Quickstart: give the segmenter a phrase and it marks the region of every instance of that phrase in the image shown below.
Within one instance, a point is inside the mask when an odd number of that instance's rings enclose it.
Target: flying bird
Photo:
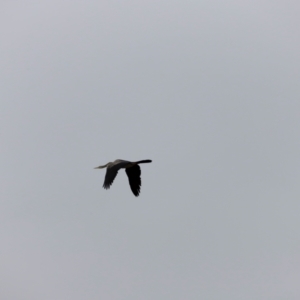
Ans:
[[[129,180],[129,184],[133,193],[136,197],[139,196],[141,187],[141,170],[139,164],[144,163],[150,163],[153,161],[151,160],[143,160],[135,162],[126,161],[124,160],[118,159],[113,162],[110,162],[105,165],[94,168],[97,169],[107,168],[104,183],[102,188],[109,189],[113,182],[118,172],[121,168],[125,168],[125,170]]]

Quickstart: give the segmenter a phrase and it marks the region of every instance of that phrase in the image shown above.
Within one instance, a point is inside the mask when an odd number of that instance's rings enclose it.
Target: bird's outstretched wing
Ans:
[[[125,170],[128,177],[130,186],[132,191],[135,196],[138,196],[140,192],[141,184],[141,179],[140,174],[141,176],[141,170],[139,166],[140,165],[135,165],[132,167],[126,168]]]
[[[120,168],[118,166],[114,165],[112,166],[108,166],[106,172],[105,178],[103,186],[103,188],[108,189],[109,189],[113,182]]]

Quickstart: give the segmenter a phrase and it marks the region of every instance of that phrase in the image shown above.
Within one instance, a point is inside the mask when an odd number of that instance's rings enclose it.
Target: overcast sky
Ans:
[[[1,140],[0,241],[0,300],[97,300],[101,299],[118,300],[199,300],[296,300],[300,299],[300,76],[300,4],[296,1],[255,0],[251,1],[168,0],[94,1],[47,0],[43,1],[1,1],[0,8],[0,128]],[[92,168],[116,159],[135,160],[152,159],[154,163],[141,165],[143,186],[137,199],[131,192],[125,172],[121,170],[110,190],[102,189],[105,171]]]

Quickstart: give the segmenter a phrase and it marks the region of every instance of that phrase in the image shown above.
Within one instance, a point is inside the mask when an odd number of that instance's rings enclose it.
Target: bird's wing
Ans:
[[[105,179],[104,181],[103,188],[108,189],[109,189],[113,182],[120,168],[118,165],[111,165],[113,166],[108,166],[106,172]]]
[[[125,170],[128,177],[130,186],[132,191],[135,196],[138,196],[140,192],[141,184],[141,179],[140,174],[141,176],[141,170],[139,166],[140,165],[135,165],[132,167],[126,168]]]

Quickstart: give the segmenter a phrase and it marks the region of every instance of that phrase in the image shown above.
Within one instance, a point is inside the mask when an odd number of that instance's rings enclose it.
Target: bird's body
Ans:
[[[103,186],[103,188],[108,189],[109,189],[113,182],[118,172],[121,168],[125,168],[126,173],[128,177],[130,186],[132,191],[135,196],[138,196],[140,192],[141,184],[141,170],[139,166],[139,164],[144,163],[150,163],[153,161],[149,160],[143,160],[135,162],[125,161],[127,160],[125,160],[118,159],[113,162],[110,162],[103,166],[96,167],[95,169],[107,168],[107,169]]]

